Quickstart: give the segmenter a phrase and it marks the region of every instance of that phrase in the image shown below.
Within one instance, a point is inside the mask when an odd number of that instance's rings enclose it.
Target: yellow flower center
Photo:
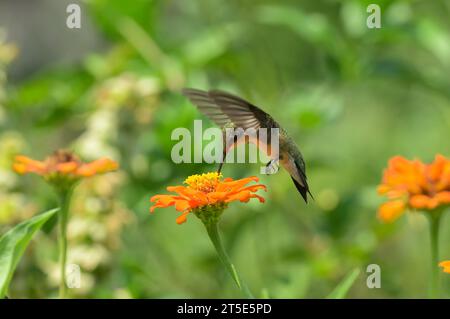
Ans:
[[[205,173],[200,175],[198,174],[189,176],[184,182],[186,184],[191,188],[205,193],[209,193],[214,191],[219,181],[222,177],[222,175],[216,172],[211,172],[209,173]]]

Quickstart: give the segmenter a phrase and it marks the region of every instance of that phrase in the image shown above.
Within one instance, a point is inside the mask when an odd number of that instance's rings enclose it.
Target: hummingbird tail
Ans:
[[[314,199],[309,190],[309,188],[304,186],[299,183],[292,177],[292,181],[293,181],[297,189],[306,203],[308,202],[307,194],[308,196],[308,194]]]
[[[298,164],[296,160],[295,165],[299,174],[301,183],[300,182],[296,180],[291,176],[292,179],[297,189],[307,204],[308,200],[308,193],[313,200],[314,200],[314,198],[310,192],[304,168],[302,169],[302,166]]]

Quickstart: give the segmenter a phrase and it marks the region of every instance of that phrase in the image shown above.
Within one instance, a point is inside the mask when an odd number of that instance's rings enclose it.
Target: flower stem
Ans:
[[[254,298],[252,294],[244,282],[240,278],[234,266],[230,260],[224,248],[219,234],[218,227],[216,221],[211,223],[205,224],[208,234],[218,254],[220,259],[235,282],[238,287],[247,298],[252,299]]]
[[[67,248],[67,231],[68,215],[69,205],[70,207],[71,190],[59,191],[60,201],[59,219],[58,236],[59,255],[60,265],[60,275],[59,298],[63,300],[66,296],[67,291],[66,278],[66,270]]]
[[[439,231],[441,212],[435,212],[430,215],[430,233],[431,255],[431,267],[430,290],[430,298],[434,299],[438,297],[439,285],[439,273],[438,269],[439,255]]]

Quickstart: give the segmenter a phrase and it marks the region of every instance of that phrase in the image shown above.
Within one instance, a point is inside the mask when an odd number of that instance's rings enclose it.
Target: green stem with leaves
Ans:
[[[244,282],[240,278],[237,272],[235,267],[228,256],[224,248],[219,234],[217,222],[211,222],[207,223],[204,223],[208,234],[218,254],[220,259],[224,265],[238,287],[247,298],[253,299],[254,297]]]
[[[67,231],[68,217],[70,202],[72,191],[71,189],[59,191],[60,209],[58,213],[58,241],[59,253],[60,271],[60,275],[59,298],[61,299],[65,298],[67,293],[66,274],[67,248]]]
[[[430,290],[430,298],[438,298],[439,284],[439,270],[438,266],[439,260],[439,232],[441,215],[441,211],[435,211],[430,213],[429,212],[430,232],[431,256],[431,267]]]

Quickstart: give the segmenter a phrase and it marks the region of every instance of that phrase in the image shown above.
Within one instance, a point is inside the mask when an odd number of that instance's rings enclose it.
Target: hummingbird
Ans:
[[[268,133],[265,150],[270,150],[271,139],[270,136],[271,128],[277,128],[279,133],[279,152],[277,158],[273,158],[267,163],[266,168],[279,163],[289,173],[294,184],[304,200],[307,204],[308,198],[308,194],[313,198],[307,182],[305,162],[301,153],[294,141],[280,125],[267,113],[260,108],[249,102],[241,98],[226,92],[219,90],[212,90],[206,91],[190,88],[186,88],[181,91],[199,110],[216,124],[223,129],[227,127],[242,128],[243,130],[252,129],[257,131],[261,128],[266,128]],[[225,137],[223,142],[230,147],[224,147],[223,158],[218,170],[220,172],[228,151],[244,140],[236,136],[232,136],[233,140],[226,144]],[[250,140],[247,138],[245,142],[251,142],[261,148],[261,140]]]

